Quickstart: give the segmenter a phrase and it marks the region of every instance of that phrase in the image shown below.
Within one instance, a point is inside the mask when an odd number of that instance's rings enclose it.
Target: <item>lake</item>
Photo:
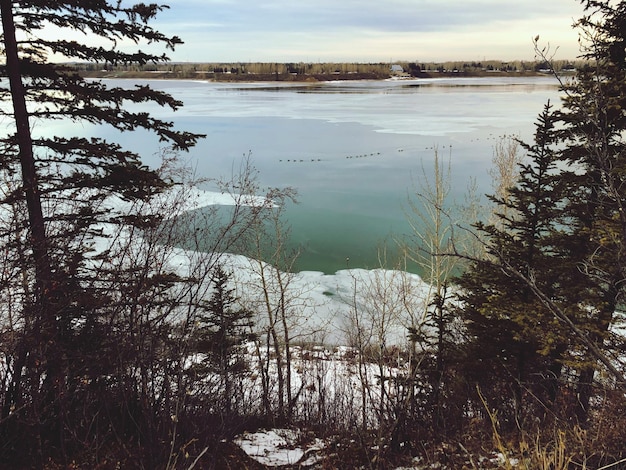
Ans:
[[[255,83],[235,84],[182,81],[149,81],[154,88],[166,91],[184,102],[184,108],[176,113],[153,106],[147,108],[156,116],[175,121],[179,128],[208,135],[188,156],[200,175],[214,178],[230,175],[239,165],[244,155],[250,154],[263,186],[294,187],[298,192],[299,205],[287,208],[287,217],[292,229],[292,243],[302,251],[296,269],[332,273],[348,267],[379,268],[377,248],[381,240],[407,233],[410,229],[406,220],[407,200],[424,170],[430,176],[435,152],[451,163],[452,198],[462,204],[469,181],[475,177],[481,194],[491,192],[488,172],[496,143],[501,136],[515,134],[528,142],[532,137],[536,117],[548,99],[558,105],[558,83],[553,77],[499,78],[475,78],[337,82],[310,84]],[[148,164],[157,164],[158,143],[141,135],[122,137],[123,144],[140,152]]]

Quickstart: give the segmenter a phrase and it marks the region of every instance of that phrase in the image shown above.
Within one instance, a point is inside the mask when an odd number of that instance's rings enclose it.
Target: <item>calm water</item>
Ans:
[[[215,177],[228,175],[239,166],[243,155],[250,153],[264,186],[295,187],[299,194],[299,204],[287,210],[294,245],[303,250],[297,268],[331,273],[346,267],[346,258],[350,258],[350,267],[378,268],[376,246],[387,236],[408,232],[405,214],[408,194],[415,190],[416,180],[424,169],[429,175],[436,147],[440,156],[451,160],[453,197],[461,203],[470,178],[475,177],[482,193],[491,192],[487,173],[498,136],[516,134],[527,140],[532,138],[534,120],[548,99],[558,104],[558,89],[555,79],[546,77],[521,79],[494,78],[332,83],[313,85],[231,84],[173,81],[152,81],[154,88],[165,90],[184,102],[186,107],[174,115],[157,107],[148,109],[157,116],[175,121],[180,128],[208,135],[189,155],[200,176]],[[157,163],[158,144],[140,133],[136,136],[123,136],[124,144],[141,152],[149,164]]]

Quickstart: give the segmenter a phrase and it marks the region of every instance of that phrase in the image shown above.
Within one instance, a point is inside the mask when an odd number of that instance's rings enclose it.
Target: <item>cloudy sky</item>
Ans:
[[[540,34],[542,45],[550,44],[552,50],[558,46],[556,59],[572,59],[578,55],[577,33],[570,25],[583,14],[579,0],[235,0],[169,0],[170,9],[161,14],[154,25],[163,32],[180,36],[186,43],[169,56],[175,61],[306,61],[382,61],[405,60],[428,61],[501,59],[506,60],[535,58],[531,39]]]

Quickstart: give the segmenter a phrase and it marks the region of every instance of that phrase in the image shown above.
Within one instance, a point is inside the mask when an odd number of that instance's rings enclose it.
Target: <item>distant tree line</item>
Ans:
[[[416,77],[437,76],[444,74],[486,75],[498,73],[534,74],[540,72],[544,73],[552,71],[563,73],[572,73],[578,68],[582,67],[585,61],[581,60],[568,61],[564,60],[552,60],[549,64],[544,61],[515,61],[505,62],[493,60],[475,62],[416,62],[402,61],[390,63],[255,63],[236,62],[232,63],[172,63],[118,64],[78,63],[73,65],[79,72],[89,75],[118,74],[129,77],[145,74],[160,74],[159,77],[180,78],[215,78],[236,80],[247,78],[251,80],[292,80],[338,76],[344,79],[356,79],[360,78],[379,79],[387,78],[393,75],[400,75]],[[393,72],[392,66],[401,66],[402,73]]]

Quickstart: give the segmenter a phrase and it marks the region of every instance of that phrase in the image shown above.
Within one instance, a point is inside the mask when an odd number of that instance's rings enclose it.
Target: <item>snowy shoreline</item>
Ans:
[[[423,322],[422,316],[429,302],[432,286],[423,281],[419,275],[399,270],[353,268],[338,270],[333,275],[317,271],[303,271],[291,273],[279,272],[286,281],[285,296],[293,300],[290,305],[293,334],[304,342],[333,345],[348,344],[354,315],[360,315],[372,330],[380,331],[384,338],[379,339],[389,345],[406,343],[407,328]],[[261,261],[241,255],[220,252],[217,262],[232,276],[231,280],[236,295],[245,304],[257,310],[261,301],[259,271],[263,269],[271,285],[273,276],[277,275],[276,269]],[[192,188],[185,200],[184,212],[212,205],[227,205],[242,204],[240,196],[208,191]],[[171,262],[179,270],[184,270],[191,257],[185,249],[177,248]],[[268,203],[262,196],[242,200],[249,205]],[[380,324],[381,309],[386,309],[387,318]]]

